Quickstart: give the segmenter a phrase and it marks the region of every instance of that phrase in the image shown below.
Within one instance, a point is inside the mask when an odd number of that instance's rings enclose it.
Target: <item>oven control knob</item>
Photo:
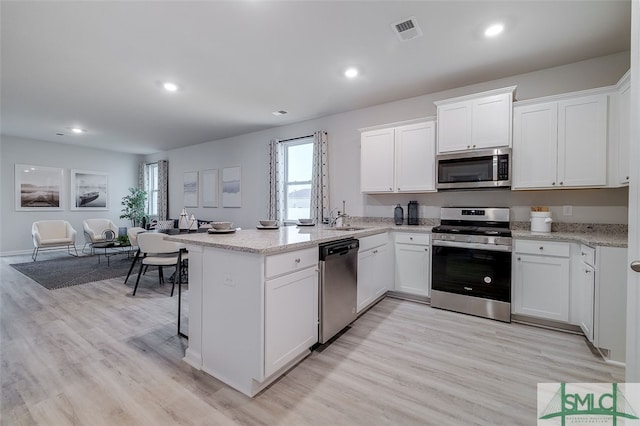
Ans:
[[[492,282],[492,278],[488,276],[486,276],[484,277],[484,281],[486,284],[490,284]]]

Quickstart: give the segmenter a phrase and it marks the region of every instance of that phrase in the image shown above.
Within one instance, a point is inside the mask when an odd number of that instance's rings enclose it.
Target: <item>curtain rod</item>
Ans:
[[[312,134],[310,135],[293,138],[281,140],[278,141],[281,142],[286,142],[293,141],[301,139],[311,138],[315,136]]]

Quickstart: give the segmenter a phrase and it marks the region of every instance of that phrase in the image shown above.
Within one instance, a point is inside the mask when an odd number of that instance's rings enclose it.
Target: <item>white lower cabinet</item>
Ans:
[[[577,321],[585,336],[590,342],[594,342],[594,309],[595,279],[596,281],[594,264],[595,254],[595,250],[589,246],[581,245],[580,250],[581,261],[576,282],[577,288],[575,294],[578,300],[575,305],[577,312]]]
[[[569,321],[570,256],[570,244],[566,243],[530,240],[516,240],[513,269],[513,294],[512,313],[565,322]]]
[[[393,278],[393,269],[391,254],[388,245],[388,234],[386,233],[360,238],[360,247],[358,255],[357,313],[364,310],[387,291],[391,287]]]
[[[254,396],[277,378],[278,374],[311,352],[310,348],[317,342],[318,322],[318,247],[265,256],[261,254],[209,247],[197,251],[200,246],[189,246],[190,252],[194,255],[190,262],[190,299],[193,303],[189,312],[189,348],[190,364],[221,380],[248,396]]]
[[[625,363],[626,341],[626,317],[627,295],[627,249],[616,247],[596,247],[596,267],[594,321],[594,345],[600,349],[607,360]]]
[[[430,265],[431,261],[430,244],[430,236],[426,234],[395,232],[395,290],[415,295],[426,296],[430,296]]]
[[[269,376],[306,351],[317,342],[318,334],[318,274],[317,269],[312,267],[265,281],[265,376]]]

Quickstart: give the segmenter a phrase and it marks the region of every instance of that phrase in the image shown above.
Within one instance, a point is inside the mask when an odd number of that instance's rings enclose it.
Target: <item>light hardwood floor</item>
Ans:
[[[606,364],[590,350],[583,337],[519,324],[508,324],[430,308],[426,305],[386,298],[358,319],[340,338],[310,356],[252,400],[181,361],[188,342],[176,335],[177,297],[169,298],[170,285],[158,286],[155,274],[144,277],[135,297],[131,296],[133,281],[124,287],[122,278],[48,291],[7,265],[30,260],[28,256],[1,258],[1,319],[0,330],[1,392],[0,421],[7,425],[435,425],[536,425],[536,383],[543,382],[623,382],[624,369]],[[61,255],[49,252],[47,258]]]

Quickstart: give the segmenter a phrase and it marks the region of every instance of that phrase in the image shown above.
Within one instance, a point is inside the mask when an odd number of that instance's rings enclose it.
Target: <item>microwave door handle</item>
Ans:
[[[498,172],[498,162],[499,156],[494,154],[492,162],[493,172],[493,180],[496,181],[499,179]]]

